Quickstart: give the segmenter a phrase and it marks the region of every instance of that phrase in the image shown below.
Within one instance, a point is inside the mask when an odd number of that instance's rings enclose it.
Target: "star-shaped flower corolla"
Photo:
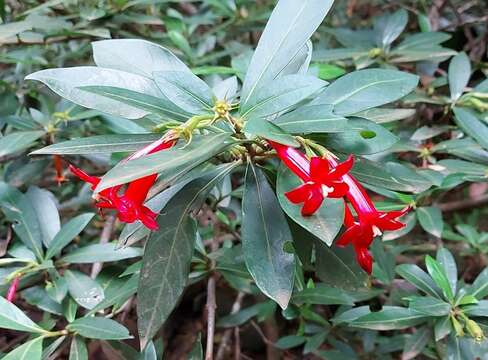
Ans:
[[[303,184],[285,194],[289,201],[295,204],[303,204],[301,212],[302,216],[312,216],[320,207],[325,198],[329,197],[334,198],[339,198],[345,196],[348,190],[348,185],[341,179],[352,168],[354,161],[352,155],[343,163],[330,166],[329,162],[325,159],[320,157],[313,157],[309,160],[304,154],[295,148],[269,141],[275,149],[278,155],[285,165],[303,181]]]

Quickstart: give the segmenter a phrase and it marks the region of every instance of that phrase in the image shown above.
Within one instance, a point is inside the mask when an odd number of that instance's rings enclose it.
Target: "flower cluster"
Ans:
[[[124,192],[123,185],[119,185],[100,191],[96,196],[96,205],[100,210],[105,209],[113,209],[117,211],[117,216],[120,221],[128,223],[132,223],[137,220],[141,221],[146,227],[152,230],[158,230],[158,225],[156,220],[157,214],[147,207],[144,204],[149,191],[155,182],[157,177],[156,173],[142,178],[134,180],[127,185]],[[170,148],[176,143],[177,139],[171,133],[145,147],[128,157],[125,161],[129,161],[150,154]],[[70,164],[69,169],[73,174],[82,180],[90,184],[93,191],[100,184],[101,178],[89,175],[82,170]]]
[[[349,174],[354,162],[352,155],[342,163],[338,163],[333,156],[317,157],[312,156],[309,160],[300,150],[270,141],[271,146],[276,150],[278,156],[288,168],[302,180],[304,184],[284,195],[294,204],[304,203],[301,212],[303,216],[311,216],[318,210],[326,197],[347,199],[357,214],[355,219],[346,201],[344,221],[345,231],[335,244],[339,246],[345,246],[351,243],[356,253],[357,261],[365,271],[371,274],[373,259],[368,249],[375,236],[379,236],[385,231],[391,231],[400,229],[405,225],[396,219],[407,213],[411,208],[407,207],[400,211],[384,212],[378,211],[365,190],[354,177]]]

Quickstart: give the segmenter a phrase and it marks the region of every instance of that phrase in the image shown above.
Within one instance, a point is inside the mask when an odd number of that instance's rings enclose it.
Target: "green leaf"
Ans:
[[[161,138],[161,135],[157,134],[133,134],[129,135],[125,134],[120,135],[118,134],[114,135],[100,135],[70,140],[54,144],[32,152],[31,155],[52,154],[66,155],[83,154],[92,154],[101,153],[105,154],[121,152],[134,152]]]
[[[138,318],[138,329],[141,341],[141,348],[145,348],[146,345],[156,333],[174,308],[187,283],[191,260],[197,235],[197,229],[195,221],[190,217],[191,213],[199,209],[201,204],[218,181],[231,172],[237,164],[230,163],[216,169],[213,173],[189,183],[168,202],[158,220],[160,230],[152,233],[146,243],[139,285],[137,310]]]
[[[92,43],[94,60],[98,67],[109,68],[128,72],[140,75],[145,77],[152,78],[155,71],[177,71],[190,72],[190,69],[169,50],[159,45],[144,40],[136,39],[113,39],[109,40],[97,41]]]
[[[347,71],[343,68],[332,64],[326,64],[314,63],[310,68],[312,72],[316,71],[319,78],[323,80],[329,80],[334,79],[345,74],[346,72]]]
[[[31,146],[38,139],[46,133],[43,131],[17,131],[19,132],[14,132],[0,138],[0,156],[5,156],[25,149]]]
[[[58,232],[50,243],[49,247],[46,253],[46,259],[50,259],[55,256],[59,254],[63,248],[67,245],[77,236],[78,236],[91,220],[95,214],[91,213],[86,213],[77,216],[73,218],[63,225],[60,231]]]
[[[424,349],[427,345],[431,337],[431,329],[427,326],[421,328],[416,330],[415,333],[408,337],[405,343],[402,355],[402,360],[408,360],[416,358]]]
[[[334,61],[360,57],[368,54],[368,52],[363,49],[357,48],[336,48],[334,49],[318,49],[314,52],[313,56],[313,60],[321,62],[332,62]]]
[[[402,264],[396,267],[396,271],[399,275],[405,279],[413,285],[418,289],[431,296],[437,298],[441,298],[441,290],[427,274],[421,268],[416,265],[412,264]]]
[[[262,35],[247,71],[241,94],[241,106],[245,108],[248,102],[252,103],[258,89],[265,84],[283,74],[284,69],[299,55],[308,40],[323,20],[333,3],[333,0],[280,0],[274,9]]]
[[[350,326],[382,331],[391,330],[396,330],[408,328],[419,324],[423,322],[428,318],[425,315],[410,309],[394,306],[384,306],[383,309],[377,312],[373,312],[353,320],[350,324]]]
[[[431,256],[427,255],[425,259],[427,269],[430,275],[436,283],[442,290],[445,296],[448,300],[452,301],[454,297],[449,281],[443,267],[434,259]]]
[[[22,345],[17,347],[12,351],[3,357],[2,356],[2,360],[42,360],[42,346],[44,338],[43,337],[39,337],[25,343]]]
[[[41,81],[57,94],[79,105],[106,113],[130,119],[137,119],[149,114],[148,112],[140,109],[106,97],[84,91],[78,88],[85,86],[107,86],[121,88],[149,95],[157,98],[163,96],[153,81],[147,78],[127,72],[105,68],[99,68],[91,66],[75,67],[42,70],[29,75],[24,79]]]
[[[390,148],[399,141],[399,138],[382,126],[368,120],[354,117],[355,118],[349,118],[344,132],[332,134],[326,138],[327,145],[344,153],[367,154],[372,154],[385,151]]]
[[[449,316],[447,316],[442,318],[436,319],[434,328],[435,340],[436,342],[441,340],[447,336],[451,331],[451,321]]]
[[[157,97],[139,92],[114,86],[80,86],[78,89],[89,93],[99,95],[103,97],[117,101],[149,113],[158,115],[166,120],[173,120],[182,121],[191,117],[191,113],[184,110],[177,106],[169,99],[164,96]]]
[[[451,309],[451,305],[437,298],[426,296],[428,297],[414,297],[409,303],[409,308],[426,315],[438,317],[439,316],[444,316],[448,315]]]
[[[299,147],[300,143],[291,135],[282,130],[280,127],[269,121],[262,118],[256,117],[246,121],[244,128],[244,132],[271,140],[281,144],[290,146],[295,147]]]
[[[285,193],[299,186],[301,182],[286,166],[282,165],[279,168],[277,180],[277,189],[278,199],[282,208],[288,216],[298,224],[329,246],[331,245],[341,228],[344,216],[344,201],[341,199],[334,199],[326,198],[318,211],[312,216],[305,217],[301,215],[301,206],[293,204],[286,198]]]
[[[437,207],[418,207],[416,210],[417,217],[423,229],[433,235],[440,238],[442,234],[444,223],[442,218],[442,214],[441,210]]]
[[[277,302],[283,309],[287,307],[293,287],[295,261],[294,255],[286,252],[284,248],[286,243],[293,240],[285,218],[274,193],[261,170],[255,168],[250,162],[247,167],[243,200],[242,241],[245,261],[251,275],[262,292]]]
[[[193,345],[191,350],[187,358],[189,360],[202,360],[203,358],[203,349],[201,339],[201,333],[199,333],[195,342]]]
[[[259,315],[260,313],[265,312],[270,308],[276,307],[276,304],[270,301],[266,301],[268,302],[259,303],[246,308],[242,309],[235,313],[230,314],[221,318],[217,322],[217,327],[230,328],[242,325],[248,321],[252,318]]]
[[[89,310],[93,308],[104,299],[104,292],[102,287],[97,282],[86,275],[78,271],[66,270],[64,274],[68,285],[68,291],[72,298],[81,306]]]
[[[457,266],[454,258],[447,248],[443,247],[438,249],[436,259],[442,267],[443,267],[449,281],[450,286],[453,294],[456,294],[457,286],[457,276],[458,278],[457,270]]]
[[[313,288],[307,288],[301,291],[294,294],[292,298],[293,302],[299,305],[304,303],[326,305],[354,305],[354,300],[348,293],[341,289],[336,288],[323,284],[318,284]]]
[[[486,150],[488,150],[488,127],[477,118],[473,113],[468,110],[457,107],[453,109],[455,115],[454,119],[456,123],[461,129],[463,131],[474,139]]]
[[[330,247],[320,241],[315,241],[316,263],[316,272],[320,280],[330,285],[344,289],[353,290],[367,286],[368,276],[360,267],[357,262],[355,253],[352,246],[341,248],[334,246]]]
[[[277,348],[282,349],[288,349],[296,347],[301,345],[305,343],[306,339],[304,336],[294,335],[288,335],[290,336],[285,336],[281,338],[274,344]]]
[[[256,90],[254,95],[245,105],[240,107],[240,113],[243,118],[256,117],[264,117],[288,110],[302,101],[314,94],[327,85],[327,83],[313,76],[307,75],[286,75],[266,83],[260,88]]]
[[[40,327],[29,318],[25,314],[22,310],[17,307],[12,303],[8,301],[4,298],[0,296],[0,328],[15,330],[34,333],[43,333],[46,331]]]
[[[45,289],[39,286],[34,286],[22,291],[22,296],[26,301],[28,303],[35,306],[40,309],[47,312],[58,315],[62,315],[62,308],[60,304],[49,297]]]
[[[30,186],[26,194],[26,195],[34,209],[36,213],[42,236],[43,244],[48,248],[54,236],[60,231],[60,219],[54,195],[48,191],[34,186]]]
[[[462,52],[452,58],[448,70],[448,79],[451,97],[451,99],[454,103],[461,96],[465,88],[468,84],[471,74],[471,66],[470,61],[466,53]]]
[[[398,38],[405,28],[407,24],[408,20],[408,14],[406,10],[401,9],[392,14],[386,14],[377,18],[374,25],[374,29],[376,37],[376,42],[378,46],[383,48],[387,48]]]
[[[408,94],[416,88],[419,79],[418,76],[403,72],[393,70],[375,69],[368,69],[352,72],[338,79],[326,88],[312,103],[314,105],[334,105],[334,113],[342,115],[350,115],[371,108],[383,105],[397,100]]]
[[[400,109],[378,108],[374,108],[359,112],[353,115],[356,117],[363,118],[374,122],[378,124],[386,123],[405,119],[415,115],[416,111],[415,109]]]
[[[88,360],[88,351],[85,343],[83,339],[79,336],[74,336],[72,339],[70,349],[69,360]]]
[[[0,181],[0,205],[4,213],[8,220],[14,223],[13,228],[15,232],[25,245],[35,253],[37,259],[40,260],[43,258],[42,240],[42,234],[38,219],[32,204],[29,199],[29,198],[13,187]]]
[[[104,317],[85,317],[74,320],[66,327],[77,334],[86,338],[102,340],[120,340],[132,338],[127,328],[115,321]]]
[[[412,34],[405,37],[403,41],[396,47],[392,53],[400,50],[424,48],[425,47],[429,48],[433,45],[437,45],[442,43],[450,39],[451,35],[447,33],[441,32],[427,31],[429,32],[424,32]]]
[[[174,179],[184,174],[221,152],[227,147],[233,143],[229,133],[220,133],[209,135],[195,137],[190,144],[181,147],[180,143],[169,149],[126,162],[121,162],[107,173],[97,187],[95,192],[99,192],[107,188],[126,183],[144,176],[159,173],[161,178],[166,180],[170,178]]]
[[[93,315],[97,312],[106,308],[113,305],[125,302],[129,298],[136,293],[138,287],[139,281],[139,277],[137,274],[130,277],[130,279],[124,282],[117,287],[112,291],[104,291],[105,295],[104,299],[88,312],[87,315]]]
[[[469,290],[469,293],[478,299],[482,299],[487,296],[488,296],[488,268],[485,268],[477,277]]]
[[[273,122],[278,125],[284,130],[290,133],[306,134],[317,133],[330,133],[346,131],[348,123],[346,118],[335,114],[333,112],[332,106],[316,105],[318,106],[304,106],[277,118]]]
[[[127,247],[121,249],[117,249],[117,243],[108,243],[106,244],[93,244],[82,247],[72,251],[63,257],[59,260],[66,263],[78,264],[87,263],[117,261],[142,256],[142,249]]]
[[[463,312],[468,316],[473,316],[488,317],[488,300],[480,300],[477,304],[471,305],[470,305],[463,307]]]
[[[154,72],[153,75],[156,83],[161,91],[169,100],[179,107],[191,113],[201,115],[203,113],[213,112],[214,97],[211,88],[202,80],[192,73],[180,71],[166,71],[162,72]]]

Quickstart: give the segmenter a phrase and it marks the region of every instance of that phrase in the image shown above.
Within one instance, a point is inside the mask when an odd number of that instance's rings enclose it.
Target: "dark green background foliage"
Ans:
[[[488,269],[488,230],[486,223],[488,196],[488,6],[485,1],[280,0],[215,0],[193,1],[149,0],[0,0],[0,359],[383,359],[488,359]],[[407,226],[376,238],[370,250],[375,258],[371,277],[358,266],[352,247],[339,248],[333,243],[343,230],[344,201],[327,198],[316,215],[305,219],[283,194],[300,184],[297,178],[266,151],[266,139],[297,148],[303,136],[344,158],[352,153],[357,159],[351,172],[371,193],[378,210],[389,211],[412,206],[412,211],[401,219]],[[95,214],[91,189],[66,171],[69,162],[103,178],[96,191],[158,172],[159,176],[146,204],[158,213],[159,230],[151,232],[139,222],[123,224],[110,212]],[[188,125],[187,119],[207,121],[206,127],[187,134],[187,144],[124,163],[121,159],[156,140],[169,129]],[[230,104],[234,128],[224,121],[207,124],[222,100]],[[57,184],[53,156],[61,155],[65,181]],[[17,277],[21,280],[13,303],[6,300],[8,287]]]

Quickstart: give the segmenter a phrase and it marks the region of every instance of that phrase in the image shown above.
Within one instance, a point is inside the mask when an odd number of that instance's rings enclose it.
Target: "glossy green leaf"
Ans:
[[[387,48],[398,38],[405,28],[407,24],[408,20],[408,14],[405,9],[401,9],[391,14],[386,14],[375,19],[374,29],[376,37],[376,41],[377,45],[383,48]]]
[[[409,303],[409,308],[426,315],[433,316],[448,316],[451,309],[451,305],[437,298],[427,296],[425,297],[416,297],[412,299]]]
[[[412,264],[402,264],[396,267],[396,271],[399,275],[416,287],[416,288],[429,295],[436,298],[441,298],[441,290],[431,278],[421,268],[416,265]]]
[[[74,320],[66,327],[77,334],[86,338],[102,340],[120,340],[133,338],[125,327],[114,320],[102,317],[85,317]]]
[[[485,268],[477,277],[473,283],[469,291],[470,294],[474,296],[478,299],[481,299],[487,296],[488,296],[488,268]]]
[[[264,117],[288,110],[302,101],[314,94],[327,85],[327,83],[315,77],[308,75],[286,75],[266,83],[260,88],[256,90],[254,95],[245,105],[240,107],[240,113],[243,118],[256,117]]]
[[[470,305],[463,307],[463,311],[466,315],[472,317],[470,316],[488,317],[488,300],[481,300],[476,304]]]
[[[384,306],[383,309],[377,312],[373,312],[353,320],[350,324],[351,326],[375,330],[385,331],[386,330],[396,330],[403,329],[417,325],[425,321],[427,317],[425,315],[410,309],[394,306]]]
[[[281,144],[290,146],[295,147],[299,147],[300,143],[291,135],[286,132],[277,125],[267,120],[262,118],[256,117],[257,118],[252,118],[245,123],[244,132],[253,135],[259,136],[263,138],[271,140]]]
[[[47,190],[41,189],[32,185],[27,191],[26,195],[32,205],[37,216],[43,243],[48,248],[54,236],[60,231],[60,219],[56,203],[56,199],[52,193]]]
[[[301,345],[305,343],[306,339],[304,336],[296,335],[290,335],[281,338],[274,344],[277,348],[282,349],[288,349],[296,347]]]
[[[265,84],[281,75],[287,67],[300,53],[308,40],[320,24],[334,2],[330,0],[280,0],[274,9],[259,42],[248,69],[241,94],[241,106],[245,108],[248,102],[252,103],[257,90]]]
[[[397,100],[408,94],[416,88],[419,79],[417,76],[407,73],[393,70],[375,69],[369,69],[352,72],[338,79],[326,88],[312,103],[314,105],[334,105],[334,113],[342,115],[350,115],[371,108],[383,105]]]
[[[72,251],[60,259],[61,262],[76,264],[100,262],[106,262],[117,261],[142,256],[142,249],[127,247],[121,249],[117,249],[117,245],[114,243],[108,243],[106,244],[93,244],[82,247]]]
[[[88,276],[78,271],[66,270],[64,276],[68,285],[68,291],[72,298],[81,306],[89,310],[93,308],[104,299],[104,291],[100,284],[99,284]]]
[[[8,301],[4,298],[0,296],[0,328],[7,329],[15,330],[34,333],[41,333],[46,332],[35,323],[20,309],[12,303]]]
[[[294,294],[292,298],[292,301],[297,304],[309,303],[309,304],[332,305],[354,305],[354,299],[346,292],[341,289],[328,286],[324,284],[318,284],[313,288],[307,288],[301,291]]]
[[[196,224],[190,214],[200,208],[201,204],[218,181],[232,171],[237,164],[231,163],[217,169],[213,173],[189,183],[168,202],[158,220],[160,230],[152,233],[146,243],[139,285],[137,310],[138,318],[138,328],[142,349],[156,333],[174,308],[187,283],[191,260],[197,235]]]
[[[341,228],[344,216],[344,203],[342,199],[325,199],[320,209],[313,216],[305,217],[301,215],[301,206],[293,204],[286,198],[285,193],[299,186],[301,182],[294,174],[282,164],[279,169],[277,181],[277,191],[278,199],[282,208],[291,219],[325,243],[330,247]]]
[[[449,65],[448,72],[448,78],[451,97],[451,101],[456,101],[463,93],[465,88],[468,84],[471,73],[471,66],[470,61],[466,53],[462,52],[453,57]]]
[[[2,360],[42,360],[42,346],[44,338],[42,337],[38,337],[23,344],[17,347],[2,358]]]
[[[456,294],[457,288],[457,280],[458,276],[457,271],[457,266],[454,258],[450,251],[443,247],[438,249],[436,259],[442,267],[443,267],[449,281],[450,286],[453,293]]]
[[[146,94],[128,89],[112,86],[80,86],[78,89],[89,93],[98,95],[112,100],[117,101],[149,113],[158,115],[166,120],[170,119],[173,120],[182,121],[191,117],[191,112],[186,111],[173,103],[172,100],[164,96],[160,96],[156,97],[152,95]]]
[[[346,118],[333,113],[332,106],[316,105],[318,106],[303,106],[293,111],[278,117],[273,122],[278,125],[284,130],[290,133],[302,134],[319,133],[328,133],[341,132],[346,130],[348,125]]]
[[[96,189],[97,192],[116,185],[123,184],[142,177],[156,173],[159,173],[162,179],[175,178],[184,174],[221,152],[227,147],[233,143],[229,133],[219,133],[210,135],[195,137],[190,144],[184,146],[180,143],[169,149],[126,162],[121,162],[107,173],[99,184]]]
[[[85,86],[106,86],[122,88],[149,95],[157,98],[163,96],[153,81],[145,77],[127,72],[105,68],[100,68],[89,66],[77,67],[52,69],[42,70],[26,76],[26,80],[36,80],[40,81],[46,85],[59,95],[79,105],[92,109],[98,110],[106,113],[131,119],[138,119],[148,114],[148,112],[115,100],[81,90],[79,88]]]
[[[295,259],[293,254],[285,252],[285,244],[292,241],[292,236],[275,195],[263,173],[250,162],[247,168],[243,201],[242,242],[246,264],[257,285],[263,293],[277,302],[283,309],[287,307],[293,287]]]
[[[190,72],[190,69],[169,50],[157,44],[148,41],[137,39],[112,39],[108,40],[98,41],[92,43],[94,60],[99,67],[108,68],[129,72],[150,78],[153,76],[153,72],[160,71],[177,71]]]
[[[336,49],[317,49],[314,53],[312,57],[314,61],[327,62],[331,62],[339,60],[355,58],[362,56],[367,55],[368,52],[366,50],[358,48],[340,48]]]
[[[71,343],[70,348],[69,360],[88,360],[88,352],[87,347],[83,339],[79,336],[74,336],[72,339]]]
[[[449,281],[443,267],[434,259],[428,255],[427,255],[425,259],[427,269],[431,277],[442,290],[445,296],[448,300],[452,300],[454,297]]]
[[[11,133],[0,138],[0,156],[5,156],[25,149],[29,147],[34,144],[34,142],[46,133],[43,131],[21,131]]]
[[[424,349],[427,345],[431,337],[431,329],[426,326],[416,330],[410,337],[408,337],[405,343],[402,355],[402,360],[408,360],[416,358]]]
[[[42,233],[36,213],[28,197],[15,188],[5,183],[0,182],[0,205],[3,212],[9,221],[14,223],[13,228],[15,232],[25,245],[34,252],[38,260],[43,259],[42,238]]]
[[[122,152],[134,152],[142,148],[159,139],[162,135],[154,134],[131,134],[130,136],[125,134],[121,135],[115,134],[117,135],[100,135],[76,139],[66,141],[54,144],[35,151],[31,153],[32,155],[51,154],[67,155],[82,154],[86,155],[100,153],[104,154]]]
[[[454,120],[463,131],[474,139],[486,150],[488,150],[488,127],[470,111],[465,109],[456,107],[453,111],[455,115]]]
[[[433,235],[437,237],[441,237],[444,224],[442,217],[442,213],[438,207],[418,207],[416,210],[417,218],[423,229]]]
[[[49,259],[59,254],[63,248],[71,242],[75,237],[79,235],[91,220],[95,214],[91,213],[86,213],[77,216],[73,218],[63,225],[61,229],[55,236],[51,242],[50,241],[49,247],[46,253],[46,259]]]
[[[191,113],[200,115],[206,112],[212,112],[212,108],[214,103],[214,97],[211,88],[202,80],[195,75],[191,73],[180,71],[165,71],[163,72],[154,72],[153,74],[156,84],[164,95],[172,102],[179,107]]]

